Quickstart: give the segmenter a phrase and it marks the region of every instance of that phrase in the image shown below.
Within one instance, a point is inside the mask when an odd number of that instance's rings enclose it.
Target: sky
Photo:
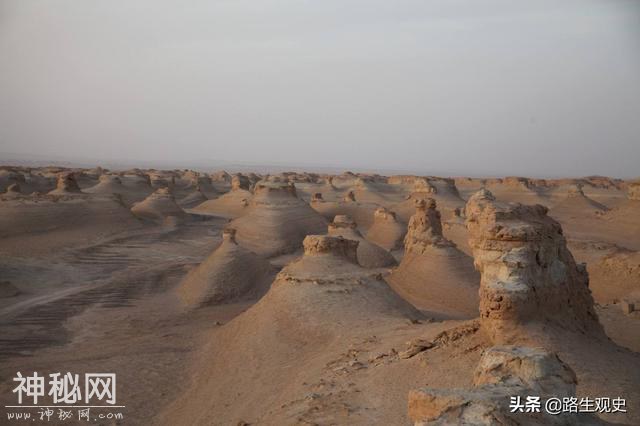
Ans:
[[[325,166],[348,169],[403,170],[426,174],[489,176],[515,175],[545,177],[599,175],[640,177],[640,2],[633,0],[315,0],[173,0],[0,0],[0,153],[48,158],[89,158],[98,161],[161,162],[179,167],[220,162],[294,166]]]

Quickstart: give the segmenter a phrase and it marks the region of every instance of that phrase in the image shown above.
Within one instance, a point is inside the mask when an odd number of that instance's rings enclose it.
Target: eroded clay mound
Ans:
[[[74,173],[64,172],[59,174],[57,179],[56,188],[48,193],[54,195],[72,195],[81,193],[80,187],[79,187]]]
[[[365,268],[377,268],[388,267],[396,265],[395,258],[386,250],[366,240],[358,231],[356,222],[349,216],[345,215],[337,215],[328,227],[328,234],[332,236],[342,237],[351,240],[358,241],[357,256],[358,263]]]
[[[478,300],[479,276],[473,267],[472,259],[456,248],[455,244],[443,237],[440,214],[436,208],[436,202],[432,199],[427,200],[417,200],[415,214],[411,217],[405,239],[405,253],[399,267],[389,276],[388,281],[397,292],[414,305],[422,309],[456,317],[472,318],[478,316]]]
[[[460,424],[481,426],[504,425],[608,425],[590,413],[562,413],[558,415],[551,415],[545,412],[544,403],[549,398],[575,397],[577,378],[569,366],[559,359],[557,355],[539,348],[510,346],[495,346],[484,351],[474,374],[473,389],[423,389],[410,391],[408,406],[409,416],[415,425],[449,425]],[[512,398],[520,398],[523,405],[528,396],[539,396],[542,404],[539,411],[512,410],[510,405]]]
[[[131,209],[133,214],[140,218],[158,223],[162,223],[166,218],[171,216],[180,219],[186,218],[186,214],[177,204],[169,188],[159,188],[157,190],[142,201],[134,205]]]
[[[291,183],[277,183],[261,182],[256,184],[253,197],[247,211],[243,216],[232,221],[231,226],[237,230],[237,239],[239,244],[260,255],[268,257],[294,252],[302,247],[301,243],[306,235],[323,232],[326,228],[327,221],[305,202],[297,197],[295,186]]]
[[[178,294],[183,305],[189,309],[211,304],[227,303],[243,297],[258,297],[266,292],[275,275],[275,270],[267,261],[237,244],[234,229],[228,228],[223,233],[223,243],[215,250],[197,267],[188,273],[178,288]]]
[[[550,324],[560,329],[602,336],[603,332],[594,309],[592,297],[588,287],[588,276],[584,265],[577,265],[567,246],[560,224],[547,215],[547,208],[541,205],[506,204],[497,202],[490,192],[483,189],[471,197],[466,207],[467,224],[476,267],[481,274],[480,299],[480,311],[482,326],[498,344],[536,335],[535,330]]]
[[[99,176],[99,181],[96,185],[86,189],[85,190],[86,193],[101,194],[122,193],[126,192],[126,188],[124,186],[120,177],[115,175],[110,175],[104,174]]]
[[[194,379],[192,384],[167,412],[171,420],[187,424],[210,424],[208,416],[220,401],[210,395],[235,395],[240,392],[252,401],[253,410],[266,414],[276,402],[281,405],[282,395],[274,390],[299,386],[299,377],[304,376],[308,361],[319,355],[320,349],[344,341],[344,327],[365,332],[375,325],[406,324],[407,320],[423,318],[418,312],[396,294],[376,275],[356,264],[357,242],[337,237],[314,235],[304,239],[304,257],[286,266],[278,275],[267,293],[254,305],[217,331],[210,345],[202,351],[195,366],[200,373]],[[246,415],[246,407],[234,404],[221,412],[218,421],[223,424],[234,424]],[[292,360],[287,365],[287,374],[283,374],[282,360]],[[255,383],[268,383],[268,386],[256,386]]]
[[[204,194],[199,185],[198,185],[189,193],[179,201],[179,205],[184,208],[189,208],[200,205],[204,202],[208,200],[207,196]]]
[[[404,237],[406,233],[406,227],[398,221],[395,212],[389,210],[383,207],[375,209],[373,225],[369,229],[366,235],[367,239],[385,249],[390,250],[398,249],[402,247]]]
[[[197,205],[193,208],[193,212],[206,215],[213,215],[233,219],[241,216],[249,211],[248,207],[253,195],[249,190],[251,185],[249,178],[240,174],[229,177],[231,184],[231,190],[218,198],[205,201]]]
[[[317,198],[311,203],[311,207],[328,220],[332,220],[336,215],[346,215],[352,217],[357,223],[359,228],[365,232],[370,228],[374,220],[374,212],[380,205],[374,204],[362,203],[358,201],[353,191],[348,191],[340,201],[326,201]]]

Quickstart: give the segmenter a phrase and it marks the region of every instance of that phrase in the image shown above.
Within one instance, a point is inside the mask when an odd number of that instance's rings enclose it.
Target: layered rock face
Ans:
[[[467,225],[476,268],[481,273],[480,298],[480,313],[483,327],[497,345],[527,338],[536,334],[533,328],[525,332],[524,327],[534,327],[539,330],[550,324],[564,330],[604,335],[593,306],[593,301],[588,285],[588,276],[584,265],[577,265],[567,246],[559,223],[547,216],[547,208],[540,205],[527,206],[520,204],[499,204],[488,190],[481,190],[470,198],[466,207]]]
[[[186,218],[186,213],[177,204],[169,188],[165,187],[158,189],[142,201],[133,205],[131,212],[138,217],[144,219],[153,221],[161,224],[167,217],[172,216],[180,220]]]
[[[394,212],[382,207],[380,207],[374,211],[374,222],[373,224],[367,233],[367,239],[387,250],[394,250],[402,247],[403,241],[406,231],[405,227],[398,221]]]
[[[82,193],[79,186],[73,173],[62,173],[58,175],[56,187],[55,189],[48,193],[54,195],[77,194]]]
[[[265,292],[275,275],[275,269],[265,260],[238,245],[235,239],[235,229],[229,227],[223,231],[223,243],[214,251],[197,267],[188,274],[178,288],[178,295],[186,308],[196,308],[201,306],[229,302],[245,296],[259,296]]]
[[[366,240],[358,230],[356,222],[349,215],[336,215],[333,221],[328,226],[328,234],[332,236],[339,236],[351,240],[358,241],[357,258],[360,265],[366,268],[376,268],[392,266],[396,264],[394,257],[384,249]]]
[[[406,299],[419,308],[454,316],[469,318],[477,316],[478,308],[478,291],[479,277],[473,266],[473,260],[461,251],[450,241],[443,237],[440,214],[433,199],[419,199],[415,201],[416,212],[409,221],[407,233],[404,240],[405,254],[399,266],[388,279],[393,288]]]
[[[554,354],[538,348],[511,346],[495,346],[484,351],[475,372],[472,389],[423,389],[410,391],[408,404],[409,416],[416,426],[429,425],[451,425],[455,424],[476,425],[596,425],[607,424],[596,417],[585,413],[564,413],[557,415],[551,415],[545,412],[545,401],[550,397],[559,398],[575,396],[577,380],[574,372]],[[525,412],[524,406],[527,396],[539,396],[541,403],[539,412]],[[512,398],[520,398],[523,409],[512,410],[510,404]]]

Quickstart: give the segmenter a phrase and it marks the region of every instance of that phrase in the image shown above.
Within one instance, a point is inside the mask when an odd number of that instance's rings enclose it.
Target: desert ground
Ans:
[[[95,424],[170,425],[358,425],[495,424],[524,425],[640,424],[640,182],[596,176],[561,179],[448,177],[346,173],[334,175],[299,172],[271,174],[138,169],[126,170],[4,166],[0,168],[0,398],[3,406],[15,405],[15,372],[116,372],[118,400],[125,418]],[[625,412],[566,413],[556,416],[541,413],[510,412],[509,401],[512,396],[625,398]],[[0,424],[10,424],[4,412]]]

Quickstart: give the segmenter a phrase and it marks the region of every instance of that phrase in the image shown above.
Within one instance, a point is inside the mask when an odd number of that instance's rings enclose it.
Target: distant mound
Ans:
[[[188,273],[178,288],[178,294],[185,307],[190,308],[233,301],[241,297],[255,297],[264,294],[267,290],[275,275],[275,270],[267,261],[237,244],[235,240],[235,229],[228,228],[224,231],[222,244],[215,250],[197,267]]]
[[[455,317],[473,318],[477,316],[479,300],[478,293],[480,276],[473,268],[473,259],[457,249],[453,243],[443,237],[440,214],[436,209],[436,201],[431,200],[416,200],[416,213],[411,217],[405,239],[405,253],[400,265],[387,279],[396,291],[415,306],[425,310],[441,313]]]
[[[387,251],[381,247],[374,244],[366,240],[358,231],[356,222],[350,217],[346,215],[337,215],[328,227],[328,235],[336,237],[341,237],[359,242],[357,250],[357,260],[360,265],[366,268],[378,268],[394,266],[397,263],[394,257]]]
[[[193,211],[202,214],[214,215],[227,218],[236,218],[241,216],[249,211],[248,206],[253,195],[249,190],[251,184],[248,177],[241,175],[234,175],[231,179],[231,191],[215,199],[206,201],[193,208]]]
[[[365,232],[370,228],[374,220],[374,212],[380,205],[374,204],[362,203],[358,201],[354,192],[349,190],[343,197],[341,201],[325,201],[321,198],[314,197],[310,206],[328,220],[332,220],[337,215],[347,215],[353,218],[361,229]]]
[[[142,201],[135,204],[131,209],[132,213],[138,217],[158,223],[162,223],[167,217],[172,216],[179,219],[183,219],[186,218],[186,214],[177,204],[169,188],[159,188],[157,190]]]
[[[402,247],[403,240],[406,233],[406,228],[398,221],[394,212],[382,207],[374,211],[374,221],[366,235],[367,239],[383,248],[390,250],[394,250]]]
[[[193,190],[179,201],[179,205],[184,208],[189,208],[200,205],[204,202],[208,200],[208,199],[201,189],[200,186],[196,186]]]
[[[86,189],[83,191],[87,193],[98,194],[112,194],[110,193],[121,194],[127,192],[126,188],[124,186],[120,177],[113,175],[108,175],[104,174],[99,176],[99,182],[94,186]]]
[[[55,189],[49,192],[49,194],[54,195],[72,195],[81,193],[80,187],[79,187],[75,177],[74,173],[64,172],[58,175],[56,187]]]
[[[260,255],[268,257],[293,252],[301,248],[301,244],[306,235],[322,232],[326,229],[326,220],[315,211],[305,202],[297,197],[295,185],[291,183],[280,183],[260,182],[255,185],[254,194],[247,211],[243,216],[232,221],[231,226],[237,230],[237,239],[239,244]]]

